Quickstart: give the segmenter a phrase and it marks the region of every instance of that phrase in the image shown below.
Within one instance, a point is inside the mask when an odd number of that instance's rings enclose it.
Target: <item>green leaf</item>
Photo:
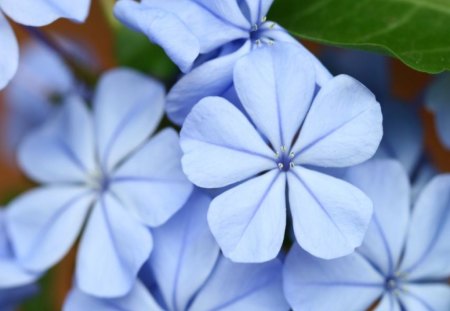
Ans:
[[[275,0],[269,17],[293,33],[302,38],[321,43],[346,47],[350,47],[386,53],[398,58],[405,63],[416,70],[431,73],[436,73],[446,70],[450,70],[450,0]]]
[[[146,36],[132,31],[124,27],[118,27],[116,31],[116,54],[119,65],[133,68],[140,71],[150,74],[157,78],[168,82],[172,80],[178,72],[177,68],[166,55],[162,49],[159,46],[152,44]]]

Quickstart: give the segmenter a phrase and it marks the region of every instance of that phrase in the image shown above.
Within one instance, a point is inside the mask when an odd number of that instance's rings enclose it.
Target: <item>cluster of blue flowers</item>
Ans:
[[[115,16],[126,25],[146,35],[154,43],[160,45],[183,74],[166,95],[162,83],[130,69],[120,68],[103,73],[92,93],[86,96],[70,69],[50,47],[37,42],[25,47],[18,73],[5,91],[11,117],[7,126],[8,146],[24,173],[40,186],[15,198],[0,214],[0,310],[6,310],[38,290],[34,282],[76,246],[77,254],[73,286],[63,310],[190,311],[239,310],[364,310],[450,311],[450,175],[438,174],[424,154],[420,121],[416,110],[399,102],[389,93],[383,59],[361,60],[363,71],[352,74],[374,90],[375,95],[359,81],[345,74],[333,75],[310,52],[280,26],[265,18],[274,0],[119,0],[114,7]],[[22,24],[39,27],[62,17],[82,21],[87,15],[90,0],[0,0],[0,42],[8,43],[0,51],[0,89],[8,83],[18,68],[17,42],[1,12]],[[450,147],[449,78],[444,76],[431,87],[427,97],[428,107],[437,113],[442,140]],[[334,55],[330,67],[336,72],[350,72],[341,66],[349,62]],[[179,135],[173,128],[160,128],[165,113],[181,130]],[[366,56],[347,54],[353,63]],[[59,96],[59,105],[54,105],[54,94]],[[401,111],[403,120],[392,118]]]

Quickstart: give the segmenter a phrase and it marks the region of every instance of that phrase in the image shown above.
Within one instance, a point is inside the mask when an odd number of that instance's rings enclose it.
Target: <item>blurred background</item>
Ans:
[[[81,25],[62,20],[55,23],[48,27],[43,28],[44,33],[60,36],[87,48],[95,60],[96,65],[93,71],[99,73],[115,66],[122,65],[130,66],[153,75],[162,80],[169,86],[175,79],[178,73],[175,67],[169,62],[160,49],[154,46],[143,36],[133,33],[119,25],[111,15],[112,0],[99,0],[93,2],[90,16],[87,22]],[[74,253],[73,249],[65,259],[50,271],[40,282],[41,287],[40,294],[29,300],[22,306],[20,310],[37,311],[47,311],[60,310],[66,294],[71,287],[74,264]],[[407,67],[398,61],[388,58],[387,63],[391,73],[390,86],[394,97],[406,103],[417,103],[417,99],[422,100],[424,90],[434,80],[432,76],[415,71]],[[5,205],[18,194],[34,186],[19,170],[11,155],[3,149],[0,158],[0,204]],[[420,116],[423,122],[425,133],[424,143],[426,151],[432,163],[441,171],[450,172],[450,152],[443,148],[436,133],[433,116],[422,107],[420,111]],[[0,146],[5,146],[5,126],[9,111],[5,103],[4,92],[0,92],[0,114],[2,131]],[[329,48],[308,42],[302,42],[320,58],[325,55]],[[30,39],[29,33],[24,29],[15,25],[15,31],[23,47]],[[338,49],[333,48],[333,53],[340,53]]]

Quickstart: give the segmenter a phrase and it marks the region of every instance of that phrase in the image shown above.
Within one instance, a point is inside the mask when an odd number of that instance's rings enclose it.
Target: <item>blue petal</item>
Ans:
[[[250,23],[243,12],[242,8],[239,4],[240,0],[225,1],[219,0],[191,0],[191,2],[197,3],[209,12],[226,23],[228,23],[237,28],[246,29],[250,30],[252,25]],[[148,0],[146,1],[152,1]]]
[[[417,284],[415,285],[411,284],[406,286],[406,292],[402,293],[399,297],[402,303],[406,310],[417,311],[429,311],[434,310],[439,311],[450,310],[450,285],[443,283],[435,283],[433,284]]]
[[[240,38],[245,38],[249,36],[249,31],[231,23],[211,11],[206,5],[193,1],[188,0],[144,1],[140,3],[130,0],[122,0],[117,2],[114,11],[117,18],[130,27],[145,34],[153,42],[161,46],[172,60],[185,72],[190,70],[194,62],[200,54],[210,52],[224,44]]]
[[[392,158],[397,159],[403,164],[409,175],[413,174],[414,170],[419,163],[420,158],[424,152],[423,147],[423,131],[422,124],[417,111],[412,106],[400,102],[386,101],[382,107],[383,115],[384,136],[377,154],[381,158]],[[399,118],[400,114],[403,117]]]
[[[138,272],[150,254],[153,242],[150,231],[139,222],[119,201],[109,194],[105,194],[100,197],[91,214],[81,241],[77,259],[76,280],[80,289],[87,293],[97,296],[107,298],[123,296],[131,290],[136,281]]]
[[[168,115],[171,120],[177,124],[181,125],[191,110],[193,106],[197,104],[203,98],[209,96],[223,96],[226,91],[233,85],[232,75],[235,62],[241,57],[249,52],[251,44],[248,41],[234,52],[211,60],[195,68],[180,79],[172,88],[168,93],[166,109]]]
[[[0,50],[0,90],[4,88],[10,81],[17,70],[19,61],[19,49],[17,41],[14,33],[11,27],[8,22],[0,10],[0,42],[2,42],[2,47]]]
[[[450,100],[450,74],[445,74],[435,81],[429,89],[426,95],[426,99],[427,108],[434,113],[438,135],[444,145],[450,150],[450,107],[448,104]]]
[[[248,120],[235,106],[220,97],[208,97],[195,106],[185,121],[180,136],[181,147],[184,153],[182,160],[183,169],[188,178],[195,184],[201,187],[208,188],[222,187],[245,179],[265,170],[276,167],[274,152],[269,148]]]
[[[398,297],[392,293],[388,292],[385,292],[380,301],[374,310],[375,311],[403,311],[400,304]]]
[[[95,297],[85,293],[76,287],[71,290],[64,304],[63,311],[78,311],[82,310],[109,311],[139,311],[143,310],[154,311],[163,311],[163,310],[142,283],[137,282],[133,287],[129,293],[122,297],[110,299]]]
[[[35,180],[43,183],[56,182],[85,182],[87,173],[94,171],[96,166],[95,159],[95,152],[92,119],[84,103],[78,97],[70,97],[58,111],[57,115],[37,131],[28,135],[19,148],[19,163],[24,171]]]
[[[20,264],[28,270],[40,273],[60,261],[70,249],[78,236],[88,212],[89,206],[92,201],[92,195],[84,188],[73,186],[54,186],[40,188],[26,193],[11,203],[7,213],[8,227],[14,252]]]
[[[208,220],[210,228],[225,256],[236,262],[263,262],[275,258],[281,247],[284,236],[286,221],[286,210],[285,191],[286,179],[284,174],[277,169],[243,183],[229,190],[215,198],[212,202],[208,214]]]
[[[358,189],[350,184],[339,179],[317,172],[300,167],[296,167],[288,172],[289,199],[295,235],[301,247],[315,256],[326,259],[330,259],[348,255],[361,245],[372,216],[372,203],[368,197]]]
[[[82,23],[87,17],[89,10],[91,0],[22,0],[2,0],[1,7],[6,14],[17,22],[29,26],[43,26],[51,23],[60,18],[68,18]]]
[[[94,100],[94,120],[99,158],[104,170],[108,171],[113,168],[136,148],[145,142],[146,138],[157,128],[164,112],[164,88],[161,83],[137,72],[127,69],[114,69],[103,75],[98,85]]]
[[[370,160],[363,164],[349,169],[346,173],[345,179],[363,191],[372,200],[374,208],[374,216],[365,237],[363,244],[358,250],[386,275],[392,275],[395,271],[400,260],[408,230],[410,210],[410,191],[409,180],[405,170],[398,161],[391,160]]]
[[[110,187],[112,192],[119,197],[121,202],[128,208],[133,209],[146,224],[153,227],[158,226],[166,222],[174,213],[180,209],[187,200],[192,190],[192,185],[186,178],[181,169],[181,150],[179,146],[178,135],[173,129],[166,129],[153,138],[129,158],[118,169],[114,174],[112,178]]]
[[[186,310],[189,302],[208,278],[214,267],[219,254],[219,249],[209,230],[206,214],[211,199],[197,190],[182,209],[166,224],[154,230],[154,248],[149,262],[165,301],[170,310]]]
[[[420,195],[414,207],[410,223],[410,230],[406,241],[405,252],[400,269],[403,272],[408,274],[408,278],[414,280],[423,279],[444,278],[450,276],[450,244],[447,239],[450,235],[450,175],[439,175],[433,179],[424,189]]]
[[[382,137],[382,118],[380,106],[371,92],[360,83],[351,77],[342,75],[334,78],[322,87],[311,106],[293,150],[296,155],[298,163],[328,167],[344,167],[358,164],[372,157],[378,147]]]
[[[14,78],[5,90],[5,103],[7,106],[8,113],[6,134],[10,153],[15,153],[18,144],[26,134],[39,127],[49,118],[56,108],[52,103],[50,97],[53,95],[65,95],[75,88],[75,83],[74,77],[64,62],[54,51],[42,44],[32,41],[21,49],[21,59],[19,68]]]
[[[188,310],[195,311],[222,310],[231,311],[251,310],[272,311],[284,311],[289,309],[283,294],[281,274],[282,270],[282,265],[280,261],[276,259],[267,263],[257,264],[242,264],[234,263],[225,258],[221,257],[216,268],[208,281],[199,293]]]
[[[257,0],[259,1],[251,0],[244,0],[249,8],[250,20],[252,24],[253,25],[261,23],[266,16],[274,0]]]
[[[309,57],[296,45],[284,43],[277,43],[273,46],[269,46],[256,50],[239,60],[234,71],[234,84],[239,97],[245,109],[256,126],[269,140],[274,148],[278,151],[282,145],[289,148],[310,106],[315,88],[315,73]]]
[[[325,260],[314,257],[302,250],[295,244],[290,251],[286,259],[283,272],[283,278],[285,295],[293,310],[336,311],[359,310],[367,310],[382,294],[384,290],[384,280],[363,257],[356,253],[350,255],[342,258],[331,260]]]

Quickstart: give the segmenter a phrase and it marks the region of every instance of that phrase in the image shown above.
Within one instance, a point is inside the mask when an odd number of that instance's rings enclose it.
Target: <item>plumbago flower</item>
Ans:
[[[176,123],[181,125],[189,112],[198,101],[206,96],[216,95],[234,99],[235,95],[232,78],[234,64],[241,57],[256,48],[267,45],[272,45],[278,42],[289,42],[294,44],[312,59],[317,73],[316,78],[319,85],[331,78],[329,73],[312,54],[301,45],[281,27],[275,23],[266,19],[266,15],[271,7],[273,0],[166,0],[143,0],[139,1],[129,0],[119,0],[115,7],[115,14],[119,20],[130,27],[147,35],[151,41],[161,46],[172,60],[186,74],[175,85],[169,93],[166,108],[169,117]]]
[[[0,0],[0,42],[2,42],[2,47],[0,50],[0,89],[4,88],[12,78],[16,71],[18,66],[19,54],[18,43],[13,31],[4,14],[18,23],[29,26],[44,26],[49,24],[60,18],[68,18],[80,22],[85,20],[89,10],[90,0],[76,0],[78,1],[64,0]]]
[[[15,260],[13,252],[12,252],[6,228],[6,219],[4,209],[0,207],[0,276],[1,274],[0,283],[0,310],[14,310],[14,307],[22,300],[28,297],[36,292],[36,286],[31,284],[38,278],[37,274],[27,272],[19,266]]]
[[[220,255],[219,249],[209,230],[206,217],[207,209],[210,202],[209,197],[195,190],[187,204],[170,220],[162,226],[154,229],[154,249],[148,262],[143,268],[140,274],[140,279],[129,293],[123,297],[114,299],[101,299],[90,296],[75,287],[69,295],[65,305],[64,311],[94,310],[163,311],[258,310],[289,310],[282,289],[281,271],[282,265],[278,259],[262,264],[242,264],[234,263]]]
[[[183,174],[180,161],[181,153],[176,132],[166,128],[147,142],[147,137],[154,132],[163,114],[164,90],[159,83],[137,73],[124,69],[117,69],[106,74],[101,78],[94,98],[92,115],[80,99],[73,97],[68,100],[55,118],[40,130],[28,136],[19,149],[19,161],[26,174],[45,186],[24,194],[13,202],[8,212],[9,228],[14,250],[21,265],[31,271],[43,271],[59,261],[73,245],[85,223],[86,227],[82,236],[78,253],[76,275],[77,282],[82,290],[100,296],[122,296],[130,290],[143,263],[147,260],[152,248],[152,235],[145,225],[153,227],[163,224],[183,205],[191,193],[192,187]]]
[[[37,41],[30,41],[21,50],[21,61],[17,72],[14,78],[4,91],[7,108],[8,116],[2,132],[6,142],[5,149],[10,155],[14,154],[21,140],[30,132],[36,129],[52,116],[57,111],[62,99],[72,93],[77,92],[80,88],[79,84],[68,67],[58,54],[44,44]],[[80,47],[65,40],[58,40],[65,50],[69,50],[78,59],[84,63],[93,63],[88,55],[83,55],[84,51],[80,51]]]
[[[449,105],[450,99],[450,74],[443,74],[437,80],[432,83],[427,92],[426,97],[426,108],[434,114],[438,136],[444,146],[448,149],[450,149],[450,109]]]
[[[372,202],[360,190],[346,182],[317,171],[316,167],[346,167],[365,161],[375,153],[382,136],[382,118],[379,105],[370,91],[353,78],[344,75],[333,78],[316,93],[314,70],[309,58],[291,44],[280,44],[257,50],[241,59],[236,65],[234,73],[234,84],[245,111],[244,113],[221,97],[206,98],[194,107],[183,125],[180,142],[184,153],[182,161],[184,171],[192,182],[203,188],[217,188],[234,185],[212,201],[208,215],[209,225],[225,256],[240,262],[259,262],[269,260],[276,256],[282,244],[285,230],[286,208],[290,206],[295,234],[300,245],[309,252],[322,258],[332,258],[349,254],[361,243],[372,214]]]
[[[425,187],[415,204],[414,209],[410,212],[410,187],[406,173],[399,163],[392,160],[374,160],[348,170],[346,179],[365,191],[374,201],[374,216],[362,246],[354,254],[341,258],[328,261],[313,257],[296,246],[288,253],[284,269],[284,286],[286,297],[294,310],[366,310],[379,299],[379,303],[375,310],[439,311],[450,310],[450,287],[447,282],[450,272],[450,244],[448,240],[450,233],[450,175],[438,175]]]

